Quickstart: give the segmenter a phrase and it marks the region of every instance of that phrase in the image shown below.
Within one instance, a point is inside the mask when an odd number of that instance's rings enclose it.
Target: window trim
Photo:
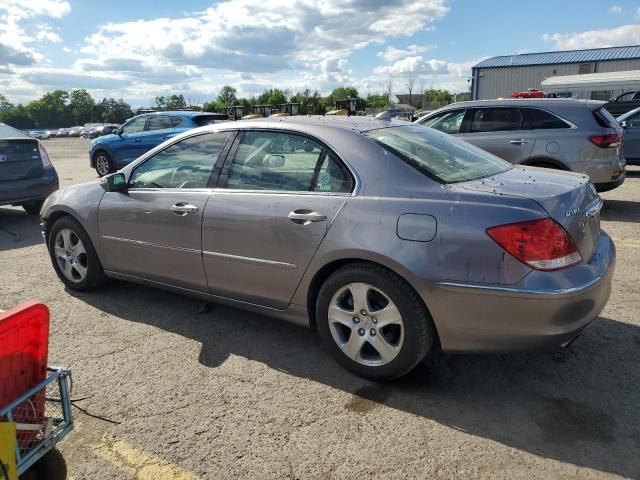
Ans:
[[[154,192],[177,191],[185,192],[188,191],[208,191],[214,189],[221,173],[222,167],[237,136],[238,131],[234,129],[226,130],[200,132],[175,139],[175,140],[160,150],[154,152],[145,158],[142,159],[138,162],[132,164],[126,176],[127,187],[129,191],[138,192]],[[134,171],[143,164],[152,159],[157,155],[180,142],[188,139],[209,134],[226,133],[231,133],[223,146],[217,160],[213,166],[212,171],[209,177],[206,187],[190,189],[163,188],[153,187],[130,187],[130,181]]]
[[[472,107],[468,109],[468,113],[463,120],[464,124],[464,130],[459,133],[472,134],[485,134],[502,133],[524,131],[523,126],[524,118],[520,110],[520,106],[506,105],[494,105],[492,106],[486,106]],[[471,131],[471,127],[476,110],[499,109],[506,109],[508,108],[517,110],[521,117],[520,126],[518,129],[504,130],[478,131]]]
[[[229,152],[228,152],[223,166],[214,189],[217,191],[244,193],[299,195],[346,196],[344,197],[356,196],[360,189],[360,182],[359,178],[351,166],[332,148],[328,146],[325,142],[310,134],[304,132],[286,129],[262,128],[253,127],[240,130],[237,135]],[[255,131],[263,132],[278,133],[282,133],[300,136],[307,138],[319,144],[322,148],[321,154],[318,158],[318,162],[325,156],[332,153],[345,169],[352,179],[353,185],[351,192],[326,192],[308,191],[286,190],[244,189],[235,189],[227,188],[228,176],[239,146],[246,132],[257,132]]]
[[[139,134],[143,133],[147,131],[147,128],[149,117],[150,116],[146,115],[141,118],[143,118],[145,122],[142,130],[134,132],[122,132],[123,135],[128,134]],[[127,123],[132,123],[138,117],[133,117],[129,122],[125,123],[122,127],[123,129],[126,127]]]
[[[157,115],[149,115],[147,121],[145,125],[145,132],[153,132],[163,130],[169,130],[174,128],[173,123],[172,116],[164,114],[161,114]],[[149,129],[149,125],[152,118],[155,118],[153,117],[161,118],[159,117],[164,117],[169,119],[169,123],[171,124],[171,127],[169,127],[158,129],[152,129],[154,130]]]
[[[434,114],[429,117],[425,117],[419,124],[425,126],[426,123],[431,120],[435,117],[442,117],[448,114],[455,112],[464,112],[460,127],[457,133],[449,133],[438,129],[434,129],[449,135],[456,135],[461,134],[466,132],[464,131],[468,113],[474,107],[456,107],[458,108],[453,108]],[[432,127],[426,127],[428,128],[434,128]]]

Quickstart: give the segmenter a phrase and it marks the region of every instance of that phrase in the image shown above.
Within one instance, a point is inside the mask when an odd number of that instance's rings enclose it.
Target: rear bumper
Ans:
[[[453,282],[439,282],[425,294],[425,300],[430,309],[439,334],[443,350],[451,352],[500,352],[542,349],[561,345],[571,341],[600,313],[608,301],[615,264],[615,247],[610,238],[603,233],[592,259],[587,263],[559,272],[531,272],[519,286],[473,284]]]
[[[626,178],[626,168],[619,176],[617,179],[611,181],[605,182],[595,183],[594,186],[598,192],[604,192],[612,190],[618,187],[623,184]]]
[[[22,180],[15,180],[7,182],[0,182],[0,205],[6,205],[19,204],[27,202],[43,200],[53,192],[59,189],[59,181],[56,171],[45,171],[41,176]]]

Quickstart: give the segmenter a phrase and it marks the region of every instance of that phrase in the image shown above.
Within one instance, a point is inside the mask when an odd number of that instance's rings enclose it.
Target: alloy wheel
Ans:
[[[86,278],[88,267],[88,258],[85,247],[80,238],[72,229],[62,228],[56,235],[54,241],[54,252],[57,264],[60,270],[67,279],[75,283],[80,283]]]
[[[389,296],[378,288],[366,283],[351,283],[339,289],[333,296],[329,305],[328,314],[328,322],[333,339],[344,354],[358,363],[368,366],[382,366],[394,360],[401,351],[404,340],[404,325],[401,313]]]
[[[110,167],[108,158],[103,154],[101,154],[97,156],[96,161],[96,169],[99,175],[103,176],[108,174],[110,170]]]

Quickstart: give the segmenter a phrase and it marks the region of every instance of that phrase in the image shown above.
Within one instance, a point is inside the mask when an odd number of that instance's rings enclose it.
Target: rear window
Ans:
[[[194,117],[193,121],[196,125],[201,126],[209,125],[226,121],[228,120],[228,116],[220,114],[222,115],[205,115]]]
[[[617,128],[617,123],[614,117],[603,107],[600,108],[592,112],[592,113],[598,125],[604,128]]]
[[[570,125],[561,119],[551,113],[535,108],[520,108],[523,116],[523,129],[551,129],[570,128]]]
[[[511,165],[503,160],[465,142],[458,140],[440,132],[417,125],[392,127],[368,131],[363,134],[372,139],[381,146],[423,173],[439,182],[450,183],[468,181],[497,174],[512,169]]]
[[[470,132],[486,132],[505,131],[520,130],[522,123],[522,117],[519,108],[484,108],[477,109],[473,112],[470,129]]]

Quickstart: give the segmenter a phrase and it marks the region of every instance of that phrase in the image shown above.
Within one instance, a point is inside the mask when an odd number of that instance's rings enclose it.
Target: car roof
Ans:
[[[632,116],[640,112],[640,106],[636,108],[631,110],[615,118],[618,122],[623,121]]]
[[[3,123],[0,123],[0,139],[6,140],[17,139],[29,139],[33,140],[33,138],[27,134],[21,131]]]
[[[216,126],[224,126],[230,129],[265,128],[272,126],[284,129],[289,128],[295,129],[297,127],[311,127],[315,126],[345,130],[359,133],[377,129],[386,128],[393,126],[412,126],[410,122],[396,120],[394,119],[390,121],[377,119],[373,117],[355,116],[335,116],[310,115],[308,116],[294,116],[267,118],[248,120],[242,120],[234,122],[216,124]]]
[[[136,116],[136,117],[145,116],[155,116],[160,115],[175,116],[179,116],[191,118],[204,115],[213,115],[226,116],[226,114],[214,112],[187,111],[158,111],[154,112],[146,112]]]

